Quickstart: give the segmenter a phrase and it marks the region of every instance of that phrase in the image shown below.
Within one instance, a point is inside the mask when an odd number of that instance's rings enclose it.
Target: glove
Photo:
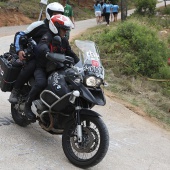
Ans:
[[[64,63],[67,64],[73,64],[74,66],[75,62],[74,64],[74,59],[73,58],[69,56],[65,56],[65,60]]]
[[[58,53],[50,53],[49,51],[46,55],[46,58],[54,62],[59,62],[63,63],[65,60],[65,55]]]

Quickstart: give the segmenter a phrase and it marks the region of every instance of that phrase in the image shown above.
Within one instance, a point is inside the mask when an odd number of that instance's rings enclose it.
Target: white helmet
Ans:
[[[64,8],[61,4],[57,2],[53,2],[53,3],[48,4],[46,8],[46,17],[49,21],[52,16],[53,14],[53,12],[58,12],[60,14],[64,14]]]
[[[67,17],[63,15],[59,14],[55,15],[53,15],[50,20],[49,25],[50,30],[55,34],[59,33],[60,31],[60,29],[69,30],[70,30],[71,24],[70,19]]]

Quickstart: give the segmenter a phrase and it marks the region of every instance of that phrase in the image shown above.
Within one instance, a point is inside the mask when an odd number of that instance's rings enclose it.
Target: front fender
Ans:
[[[96,117],[100,117],[101,115],[98,113],[92,110],[88,109],[82,109],[78,112],[82,115],[87,115]]]

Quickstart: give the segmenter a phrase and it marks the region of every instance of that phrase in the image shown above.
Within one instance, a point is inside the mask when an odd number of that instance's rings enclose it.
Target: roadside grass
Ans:
[[[0,7],[5,7],[6,3],[4,2],[0,2]]]
[[[162,90],[164,90],[159,83],[153,81],[153,82],[148,81],[140,77],[127,77],[123,76],[117,77],[113,75],[115,74],[110,74],[108,73],[108,69],[106,67],[106,81],[109,85],[106,90],[110,90],[115,95],[121,99],[130,103],[135,106],[140,108],[142,110],[147,113],[149,117],[151,117],[155,118],[164,124],[168,125],[170,128],[170,115],[169,111],[170,107],[170,100],[169,96],[165,95],[163,95]]]
[[[170,82],[166,81],[170,75],[168,72],[170,71],[170,67],[168,68],[166,64],[166,59],[169,55],[168,51],[162,59],[165,60],[163,66],[164,72],[158,72],[152,77],[153,79],[148,79],[149,77],[138,74],[138,70],[133,69],[129,66],[130,74],[125,74],[124,71],[133,60],[129,60],[129,63],[123,64],[116,60],[125,57],[129,56],[133,59],[137,53],[129,52],[130,48],[124,42],[124,46],[120,49],[127,49],[129,50],[123,52],[115,49],[119,49],[120,48],[120,44],[114,41],[116,40],[108,37],[107,42],[102,41],[103,35],[107,36],[107,34],[111,34],[108,36],[112,37],[112,32],[118,28],[120,28],[119,25],[123,23],[119,22],[116,23],[111,23],[109,28],[102,24],[93,28],[88,29],[86,32],[75,38],[75,39],[88,40],[94,41],[99,47],[100,51],[100,55],[103,64],[105,68],[105,80],[108,84],[108,87],[105,88],[110,91],[119,98],[130,103],[136,107],[140,108],[142,110],[147,113],[148,117],[155,119],[160,122],[164,125],[168,126],[170,129],[170,111],[169,113],[170,105]],[[167,51],[168,50],[169,35],[170,31],[168,30],[169,24],[167,25],[167,29],[163,24],[157,28],[157,22],[160,22],[160,19],[152,18],[150,23],[150,18],[137,18],[138,22],[141,21],[141,26],[144,24],[150,29],[155,31],[157,36],[159,37],[160,42],[164,42],[167,46]],[[160,31],[163,31],[165,30],[168,32],[164,35],[160,35]],[[162,79],[160,78],[165,78],[165,82],[160,82],[156,79]],[[76,47],[74,46],[73,39],[71,43],[75,51]],[[130,17],[127,21],[128,22],[132,21]],[[140,51],[137,52],[140,53]]]
[[[37,19],[39,15],[41,8],[40,4],[38,3],[40,2],[30,1],[22,1],[24,2],[20,3],[18,7],[19,7],[19,12],[20,10],[23,14],[32,19],[36,18]]]
[[[162,15],[170,15],[170,5],[167,5],[166,8],[163,6],[157,9],[157,13],[158,12]]]

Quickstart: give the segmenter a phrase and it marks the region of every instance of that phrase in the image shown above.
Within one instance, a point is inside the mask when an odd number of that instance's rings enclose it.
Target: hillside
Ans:
[[[14,10],[4,10],[4,9],[2,10],[1,8],[0,13],[0,27],[6,26],[10,26],[21,25],[29,24],[33,21],[35,20],[33,19],[31,19],[26,16],[23,14]]]
[[[0,27],[5,26],[11,26],[28,24],[34,21],[38,20],[40,12],[40,11],[42,7],[39,2],[41,1],[39,0],[13,0],[1,0],[0,3],[0,18],[1,22],[0,23]],[[71,6],[72,5],[74,13],[75,21],[83,20],[93,18],[95,17],[93,7],[95,0],[68,0],[68,2]],[[134,8],[134,0],[128,0],[127,5],[128,9],[130,9]],[[119,6],[121,6],[121,0],[111,0],[112,4],[114,2],[118,2]],[[43,18],[41,19],[45,18],[45,5],[44,7]],[[56,0],[49,0],[48,1],[49,3],[54,2],[56,2]],[[57,0],[59,2],[62,3],[62,0]]]
[[[20,25],[29,24],[34,21],[38,20],[41,8],[42,8],[39,3],[39,0],[38,2],[34,1],[25,1],[11,0],[5,3],[1,2],[0,3],[0,27],[5,26],[11,26]],[[80,5],[76,0],[73,1],[70,1],[71,6],[72,5],[74,12],[75,19],[76,21],[85,19],[92,18],[94,17],[93,6],[94,2],[92,1],[81,1]],[[43,15],[43,20],[45,17],[45,8],[44,6]]]

